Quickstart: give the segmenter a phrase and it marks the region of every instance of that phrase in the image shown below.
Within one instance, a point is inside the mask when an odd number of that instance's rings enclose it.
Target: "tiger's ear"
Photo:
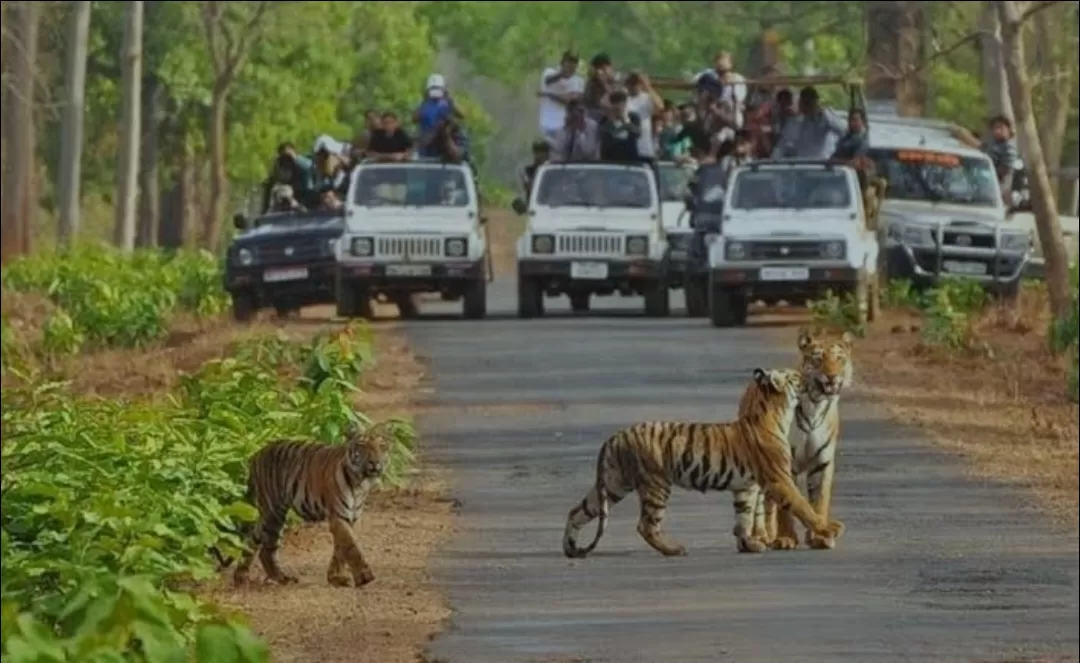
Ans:
[[[853,335],[849,332],[845,331],[841,336],[840,341],[846,348],[850,349],[853,345],[854,339]]]
[[[772,381],[768,372],[761,368],[755,368],[753,372],[753,378],[756,384],[761,388],[765,390],[768,390],[772,388]]]
[[[801,327],[798,334],[797,346],[800,351],[803,351],[813,343],[813,338],[807,327]]]

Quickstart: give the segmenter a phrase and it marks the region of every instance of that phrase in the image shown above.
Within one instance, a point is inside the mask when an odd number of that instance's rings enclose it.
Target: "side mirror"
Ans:
[[[239,213],[234,215],[233,220],[234,227],[238,230],[246,230],[248,226],[248,222],[246,217],[243,213]]]
[[[516,214],[520,215],[524,215],[527,213],[528,209],[527,203],[521,198],[516,198],[511,202],[511,207]]]

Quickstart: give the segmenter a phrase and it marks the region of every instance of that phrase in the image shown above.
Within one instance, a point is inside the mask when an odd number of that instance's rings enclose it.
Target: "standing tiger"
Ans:
[[[388,422],[382,422],[363,431],[351,430],[344,445],[331,445],[313,442],[283,441],[272,442],[254,454],[249,462],[247,499],[258,509],[259,517],[255,525],[248,525],[243,533],[248,545],[235,570],[234,581],[237,586],[245,584],[256,551],[268,578],[280,584],[296,583],[299,578],[282,570],[275,557],[288,512],[292,509],[306,522],[328,521],[334,544],[333,552],[327,572],[327,580],[333,586],[348,586],[347,567],[357,588],[374,581],[374,574],[364,558],[357,541],[355,527],[374,482],[385,471],[390,447]],[[232,562],[219,557],[219,561],[226,567]]]
[[[734,531],[739,552],[762,552],[767,544],[752,537],[753,514],[759,492],[763,489],[820,535],[835,538],[842,534],[844,525],[819,518],[795,486],[790,473],[791,461],[787,437],[802,383],[799,372],[791,370],[767,370],[754,369],[753,381],[746,390],[747,412],[733,423],[641,422],[620,430],[602,444],[598,455],[595,483],[582,501],[569,512],[562,545],[566,557],[584,557],[594,550],[604,531],[611,505],[618,503],[630,492],[637,490],[640,502],[639,533],[656,551],[669,556],[686,554],[686,548],[662,535],[661,526],[672,485],[697,491],[724,490],[733,492],[736,521]],[[577,537],[582,527],[599,517],[595,539],[585,548],[577,548]]]
[[[800,354],[799,369],[805,381],[795,412],[794,422],[797,429],[791,447],[793,476],[805,476],[807,497],[821,519],[829,519],[839,433],[839,400],[841,391],[852,378],[851,347],[853,338],[846,332],[839,339],[829,341],[813,337],[806,328],[799,331],[797,344]],[[755,510],[754,536],[765,541],[775,549],[791,549],[797,546],[798,536],[790,513],[778,509],[776,504],[762,495]],[[814,549],[832,549],[836,540],[807,530],[806,543]],[[752,403],[740,403],[740,413],[751,407]]]

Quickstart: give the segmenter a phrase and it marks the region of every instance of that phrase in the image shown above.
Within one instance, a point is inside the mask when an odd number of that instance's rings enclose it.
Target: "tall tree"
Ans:
[[[1024,47],[1023,30],[1025,22],[1033,13],[1049,7],[1054,3],[1032,3],[1013,0],[995,0],[994,4],[1000,21],[1007,74],[1020,148],[1025,157],[1030,179],[1032,204],[1037,229],[1046,267],[1046,281],[1052,310],[1058,318],[1068,315],[1072,306],[1072,298],[1070,290],[1068,257],[1058,216],[1057,206],[1032,104],[1032,88],[1028,73]]]
[[[1011,119],[1013,118],[1012,104],[1006,75],[1000,23],[996,8],[992,2],[986,2],[980,14],[978,27],[980,34],[979,40],[981,75],[987,108],[992,116],[1002,115]]]
[[[915,1],[887,0],[866,2],[867,42],[869,65],[867,92],[868,100],[879,102],[895,102],[897,111],[900,115],[915,116],[923,115],[926,105],[926,88],[921,71],[921,63],[923,52],[923,35],[925,28],[925,3]]]
[[[133,0],[126,5],[122,57],[123,105],[120,133],[119,165],[114,236],[114,243],[123,250],[133,250],[135,241],[138,186],[142,75],[142,42],[144,6],[143,0]]]
[[[82,159],[87,58],[92,3],[88,0],[72,2],[66,41],[65,101],[61,133],[61,154],[59,168],[59,241],[68,246],[79,230],[80,215],[81,159]]]
[[[233,2],[227,3],[208,1],[203,3],[202,14],[206,40],[213,73],[208,141],[210,154],[210,194],[204,223],[203,244],[214,250],[219,243],[227,202],[227,116],[229,96],[239,73],[247,59],[254,41],[258,38],[271,2]]]
[[[10,88],[7,92],[3,112],[3,140],[5,147],[0,208],[0,262],[5,262],[11,256],[29,252],[31,237],[31,213],[34,203],[32,174],[35,168],[35,128],[33,119],[39,27],[42,7],[40,2],[20,2],[13,8],[15,15],[10,35],[5,31],[5,64],[10,59]]]

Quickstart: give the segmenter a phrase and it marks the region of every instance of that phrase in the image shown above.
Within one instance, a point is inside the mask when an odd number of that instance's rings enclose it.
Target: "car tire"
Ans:
[[[418,308],[414,297],[408,293],[399,293],[394,298],[394,302],[399,310],[399,317],[402,319],[412,319],[418,316]]]
[[[749,303],[746,297],[724,288],[716,284],[709,284],[709,305],[708,303],[710,321],[713,327],[722,328],[746,325]]]
[[[487,284],[485,278],[481,277],[475,279],[469,283],[464,293],[463,300],[463,315],[465,319],[476,320],[485,318],[487,310]]]
[[[368,289],[355,283],[347,281],[338,281],[335,299],[338,317],[351,318],[362,318],[369,319],[373,317],[372,305]]]
[[[544,294],[540,283],[526,277],[519,277],[517,287],[518,318],[527,319],[541,317],[544,315]]]
[[[687,315],[690,318],[701,318],[708,315],[708,293],[704,284],[700,278],[688,274],[685,282],[684,293]]]
[[[231,293],[231,311],[234,321],[242,323],[247,323],[253,320],[258,311],[258,305],[255,293],[247,290],[242,290]]]
[[[571,310],[575,313],[587,313],[590,309],[590,293],[573,293],[569,295]]]
[[[646,316],[651,317],[666,317],[670,315],[670,293],[665,282],[661,281],[660,283],[652,285],[646,291],[644,295],[645,300],[644,307]]]

